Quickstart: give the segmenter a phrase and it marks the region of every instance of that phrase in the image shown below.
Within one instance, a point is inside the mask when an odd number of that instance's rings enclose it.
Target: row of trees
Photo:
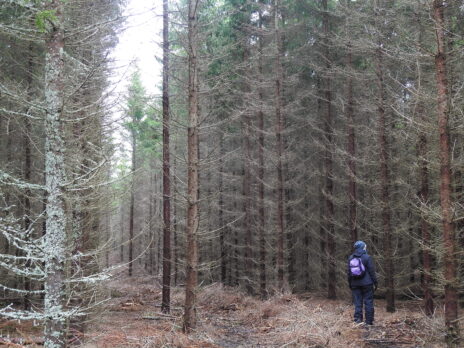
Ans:
[[[434,298],[444,295],[448,343],[456,345],[458,334],[458,294],[461,293],[462,265],[459,256],[462,252],[462,120],[460,91],[462,10],[457,3],[438,1],[226,1],[221,4],[190,1],[187,7],[171,14],[169,77],[170,113],[172,120],[162,125],[175,135],[169,150],[177,162],[171,169],[172,195],[163,190],[163,199],[169,197],[174,205],[173,228],[173,261],[175,282],[184,279],[187,290],[185,328],[194,326],[194,288],[198,282],[219,281],[232,286],[241,285],[251,294],[264,297],[276,290],[309,291],[325,290],[330,299],[346,293],[345,261],[354,241],[361,238],[367,241],[377,262],[388,312],[395,311],[395,299],[412,295],[423,296],[426,314],[434,313]],[[169,263],[171,243],[165,236],[165,269]],[[169,220],[165,214],[164,236],[169,235]],[[177,272],[185,262],[186,274]],[[170,286],[166,272],[163,286]],[[163,176],[168,180],[166,162]],[[177,234],[185,228],[185,236]]]

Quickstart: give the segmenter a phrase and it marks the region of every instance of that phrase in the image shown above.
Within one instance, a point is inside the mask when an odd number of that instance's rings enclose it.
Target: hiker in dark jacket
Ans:
[[[365,320],[366,325],[372,325],[374,320],[374,303],[373,298],[374,292],[377,288],[377,279],[373,259],[366,253],[367,246],[365,242],[361,241],[357,241],[354,245],[355,252],[350,255],[348,262],[348,282],[353,295],[355,308],[354,319],[356,323],[363,323],[363,306],[364,304]],[[355,258],[361,259],[362,265],[359,267],[364,269],[359,276],[353,275],[358,270],[352,266],[357,264],[356,260],[352,260]]]

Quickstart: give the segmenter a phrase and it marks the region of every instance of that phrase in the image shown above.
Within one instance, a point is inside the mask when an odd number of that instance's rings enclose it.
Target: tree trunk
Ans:
[[[375,64],[378,89],[377,115],[377,126],[379,153],[379,160],[380,182],[381,190],[380,194],[381,212],[381,217],[383,232],[383,243],[385,279],[386,295],[386,308],[387,312],[395,312],[395,306],[394,269],[393,262],[392,237],[390,198],[390,171],[388,166],[389,158],[387,133],[386,118],[386,91],[384,79],[384,54],[382,38],[379,33],[377,40],[377,48],[375,51]],[[376,1],[374,8],[375,25],[378,31],[382,31],[383,15],[382,6],[382,1]]]
[[[155,245],[154,218],[154,173],[153,175],[154,169],[154,161],[152,158],[150,161],[150,180],[149,203],[149,215],[148,219],[149,223],[148,225],[149,229],[149,238],[150,242],[149,247],[149,264],[148,271],[151,276],[154,272],[154,265],[155,261],[154,260],[155,256],[154,253]]]
[[[245,288],[248,294],[253,294],[252,281],[253,270],[252,269],[252,253],[251,210],[251,182],[250,168],[251,164],[250,125],[250,118],[246,110],[242,118],[242,134],[244,162],[243,163],[243,180],[242,184],[243,196],[243,212],[244,216],[243,227],[245,234],[244,261]]]
[[[45,289],[44,312],[45,319],[44,340],[44,346],[48,348],[65,347],[66,343],[64,332],[65,320],[63,315],[64,281],[66,246],[66,238],[65,231],[66,227],[65,200],[63,187],[65,182],[64,147],[64,133],[62,115],[64,99],[64,39],[63,16],[63,1],[53,0],[47,4],[47,9],[53,12],[55,16],[53,26],[47,34],[46,40],[45,83],[45,104],[47,108],[45,118],[45,164],[46,190],[48,194],[46,209],[46,230],[44,251],[47,256],[45,263]]]
[[[447,328],[447,342],[450,347],[458,347],[459,334],[458,309],[456,255],[456,243],[451,192],[451,167],[448,119],[450,107],[449,102],[449,89],[447,77],[447,60],[444,13],[444,0],[434,0],[433,5],[433,18],[435,21],[435,27],[437,47],[437,52],[435,56],[435,63],[437,87],[437,108],[439,137],[440,183],[440,198],[442,218],[444,251],[443,255],[444,261],[445,297],[445,324]]]
[[[226,259],[225,236],[226,228],[224,224],[224,187],[223,182],[224,162],[223,158],[224,154],[224,136],[221,132],[219,142],[219,162],[218,185],[219,196],[218,199],[218,221],[220,232],[220,241],[219,239],[220,247],[221,273],[221,280],[222,284],[226,284],[226,272],[227,268]]]
[[[358,239],[357,226],[357,205],[356,168],[356,164],[355,160],[356,156],[356,136],[354,127],[355,123],[354,118],[353,82],[353,78],[350,71],[346,87],[346,109],[347,131],[348,176],[349,178],[348,188],[349,206],[349,233],[351,242],[350,249]],[[347,68],[350,70],[353,68],[351,42],[349,41],[347,45],[347,54],[346,58],[347,62]],[[351,1],[347,0],[345,5],[349,8]],[[349,35],[348,29],[346,29],[346,34]]]
[[[282,139],[283,125],[282,105],[283,103],[282,97],[283,79],[283,69],[281,60],[282,50],[282,43],[281,34],[279,26],[280,6],[280,0],[275,0],[274,5],[274,38],[276,47],[275,56],[275,118],[276,153],[277,155],[277,187],[276,191],[277,195],[277,210],[276,214],[277,226],[277,253],[276,257],[277,267],[277,277],[279,290],[284,288],[284,241],[285,237],[284,218],[284,195],[283,172],[282,155],[283,157],[283,143]]]
[[[259,98],[258,125],[258,195],[259,199],[258,204],[258,212],[259,216],[258,220],[259,248],[260,290],[261,299],[266,297],[266,249],[265,226],[264,188],[264,113],[262,109],[263,97],[262,85],[263,67],[262,56],[263,58],[263,38],[261,35],[259,38],[258,54],[259,84],[259,90],[258,94]],[[262,27],[262,13],[260,9],[259,14],[259,23],[258,23],[260,30]]]
[[[335,252],[336,247],[335,240],[334,217],[334,205],[332,200],[333,194],[333,126],[331,80],[329,76],[331,67],[329,44],[329,39],[330,27],[327,0],[322,0],[323,12],[323,23],[324,37],[323,41],[324,49],[324,58],[326,63],[325,92],[324,94],[326,107],[325,128],[326,143],[325,160],[325,176],[326,180],[325,187],[325,195],[326,211],[325,216],[327,232],[327,257],[328,261],[327,278],[328,299],[336,299],[336,282],[335,261],[336,257]]]
[[[24,180],[27,184],[31,182],[32,161],[31,151],[32,143],[31,145],[32,127],[29,117],[25,117],[24,122],[24,131],[25,133],[23,138],[24,158]],[[32,210],[30,197],[32,193],[30,189],[26,187],[23,198],[24,212],[24,230],[28,230],[31,225]],[[33,95],[32,91],[33,75],[33,46],[31,42],[28,47],[28,75],[27,79],[28,91],[28,96],[32,99]],[[31,280],[27,277],[24,278],[24,288],[26,291],[24,298],[24,310],[30,310],[31,306],[30,298],[27,292],[31,290]],[[28,262],[25,267],[30,267],[30,262]]]
[[[420,220],[420,227],[423,245],[422,252],[423,273],[422,284],[424,295],[424,309],[427,316],[432,316],[434,312],[434,308],[433,297],[431,288],[432,282],[432,256],[430,252],[431,244],[430,227],[422,212]],[[422,131],[419,136],[418,153],[419,157],[420,177],[421,187],[420,194],[420,198],[424,205],[429,201],[428,165],[426,157],[427,151],[427,135]],[[425,112],[421,107],[420,113]]]
[[[188,156],[187,162],[188,166],[187,200],[186,255],[186,290],[183,328],[185,332],[190,332],[196,325],[196,290],[198,279],[198,256],[197,235],[199,224],[198,196],[199,182],[199,150],[198,136],[199,126],[198,74],[197,63],[197,13],[200,0],[189,0],[188,27],[188,67],[189,71],[188,88],[188,109],[189,117],[187,146]]]
[[[137,146],[135,130],[132,130],[132,159],[131,170],[132,174],[131,181],[130,200],[129,215],[129,239],[128,262],[128,275],[131,276],[133,275],[133,249],[134,227],[134,220],[135,190],[136,186],[135,182],[136,162],[136,154]]]
[[[163,110],[163,220],[164,224],[163,235],[163,278],[162,301],[162,310],[165,314],[170,312],[170,295],[171,273],[171,238],[170,234],[171,224],[170,222],[171,216],[170,212],[171,206],[170,168],[169,133],[170,111],[169,108],[169,48],[168,27],[169,23],[168,18],[168,0],[163,0],[163,92],[162,102]]]
[[[385,270],[386,292],[386,308],[387,312],[395,312],[395,295],[394,280],[393,276],[394,272],[393,262],[392,239],[391,217],[390,204],[390,177],[388,165],[388,147],[386,131],[386,116],[385,105],[386,101],[384,80],[383,73],[383,54],[382,45],[379,41],[379,46],[376,52],[376,70],[378,86],[378,132],[378,138],[380,150],[380,171],[381,193],[381,211],[383,231],[384,256],[385,262],[384,268]]]
[[[172,185],[173,193],[173,203],[174,201],[173,210],[173,239],[174,237],[173,246],[174,251],[173,256],[173,260],[172,264],[174,265],[174,285],[176,286],[178,282],[178,274],[179,266],[178,268],[179,262],[178,264],[179,245],[177,219],[177,177],[177,159],[176,161],[177,153],[177,134],[174,139],[174,146],[173,175],[172,177],[173,181]]]
[[[420,221],[420,234],[422,238],[422,260],[423,274],[421,278],[421,283],[424,297],[423,301],[424,311],[427,316],[432,316],[434,312],[434,306],[432,288],[432,266],[431,243],[430,226],[425,216],[425,212],[421,212]],[[419,197],[423,204],[427,206],[429,199],[429,173],[427,157],[428,140],[426,130],[421,128],[419,131],[417,150],[419,166],[419,179],[421,187],[419,193]],[[417,104],[417,111],[418,117],[421,122],[421,127],[425,127],[426,117],[427,119],[426,111],[423,103],[420,99]],[[420,48],[423,44],[423,28],[420,15],[418,15],[417,20],[419,28],[419,35],[418,44]],[[417,63],[417,85],[421,87],[421,82],[420,78],[422,74],[420,62],[418,58]],[[419,89],[418,94],[422,91]]]
[[[119,247],[120,261],[121,263],[124,262],[124,206],[122,201],[121,200],[120,211],[120,249]]]
[[[326,273],[327,265],[327,247],[326,245],[327,239],[326,235],[325,208],[323,204],[318,204],[319,212],[318,210],[319,220],[319,246],[320,254],[319,281],[320,279],[319,286],[321,288],[327,288],[327,271]],[[316,83],[317,93],[317,114],[321,120],[323,116],[322,100],[323,98],[321,78],[317,77]],[[318,163],[319,167],[320,179],[318,191],[319,195],[319,202],[324,202],[324,167],[325,163],[324,163],[323,159]],[[320,138],[321,143],[324,143],[325,139],[324,135]],[[325,124],[325,119],[322,126],[323,128]]]

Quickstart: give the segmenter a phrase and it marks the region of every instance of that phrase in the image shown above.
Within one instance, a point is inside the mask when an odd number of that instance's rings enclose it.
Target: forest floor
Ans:
[[[352,321],[353,307],[349,301],[332,301],[310,294],[278,294],[264,301],[243,294],[234,289],[215,284],[201,288],[198,294],[198,325],[196,331],[189,335],[183,334],[181,330],[184,290],[180,288],[172,288],[172,307],[171,316],[160,314],[161,292],[160,287],[153,278],[139,278],[129,281],[117,281],[111,284],[113,296],[109,308],[86,335],[86,348],[129,347],[229,348],[250,347],[311,347],[315,348],[358,347],[386,348],[419,347],[445,347],[440,333],[444,325],[440,315],[431,319],[424,316],[417,301],[402,301],[397,303],[398,310],[394,313],[386,313],[384,300],[376,300],[376,318],[375,325],[371,327],[355,326]]]
[[[172,288],[172,302],[171,315],[165,315],[160,312],[161,288],[156,279],[152,277],[135,278],[114,280],[109,284],[107,289],[111,297],[104,310],[88,323],[86,332],[78,335],[81,348],[126,348],[133,347],[148,348],[153,347],[204,348],[305,347],[320,348],[324,347],[335,348],[342,347],[393,348],[420,347],[429,348],[444,347],[442,335],[443,321],[439,314],[434,318],[425,318],[420,309],[420,303],[416,301],[398,301],[396,313],[386,313],[384,300],[376,300],[375,325],[371,327],[355,326],[352,321],[353,307],[348,300],[328,300],[312,294],[278,294],[264,301],[246,295],[233,288],[227,288],[217,284],[202,287],[198,294],[198,328],[188,336],[181,331],[184,292],[183,288]],[[16,328],[16,332],[22,334],[23,338],[31,337],[24,333],[26,328]],[[24,339],[21,344],[7,345],[13,347],[24,347]],[[0,323],[1,331],[5,323]],[[40,345],[27,345],[31,347]]]

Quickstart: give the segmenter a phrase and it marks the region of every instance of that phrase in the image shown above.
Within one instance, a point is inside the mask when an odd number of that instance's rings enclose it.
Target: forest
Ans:
[[[145,86],[144,71],[136,62],[122,66],[113,53],[122,34],[130,27],[126,7],[137,0],[1,0],[0,5],[0,347],[170,347],[227,348],[250,347],[463,347],[464,265],[464,1],[458,0],[173,0],[147,1],[162,29],[152,61],[161,63],[158,86]],[[377,272],[374,325],[357,325],[353,320],[354,306],[347,273],[355,242],[363,240]]]

